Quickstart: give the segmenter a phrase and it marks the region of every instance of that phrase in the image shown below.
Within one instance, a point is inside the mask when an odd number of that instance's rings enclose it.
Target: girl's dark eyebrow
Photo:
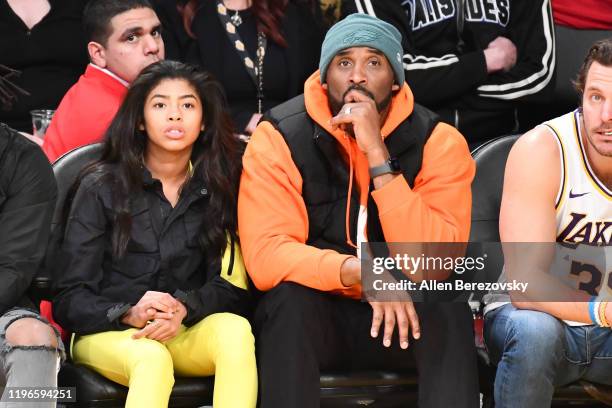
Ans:
[[[150,96],[150,99],[157,98],[167,99],[171,98],[167,95],[157,94]],[[197,99],[195,95],[191,94],[187,94],[179,97],[179,99],[183,99],[190,98]]]

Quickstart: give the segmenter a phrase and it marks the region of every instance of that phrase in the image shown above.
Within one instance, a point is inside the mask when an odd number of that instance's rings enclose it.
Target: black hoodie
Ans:
[[[27,292],[45,254],[57,193],[56,183],[51,166],[39,146],[4,124],[0,123],[0,316],[13,307],[36,307],[29,298]]]
[[[463,31],[458,28],[457,0],[343,0],[343,15],[361,11],[376,16],[395,25],[402,32],[406,78],[417,102],[435,111],[448,123],[454,125],[472,142],[488,139],[512,130],[514,126],[515,107],[519,101],[543,101],[548,94],[541,92],[553,83],[555,59],[554,28],[549,0],[463,0],[465,6]],[[497,36],[503,36],[511,40],[517,48],[517,63],[510,71],[487,74],[484,50]]]

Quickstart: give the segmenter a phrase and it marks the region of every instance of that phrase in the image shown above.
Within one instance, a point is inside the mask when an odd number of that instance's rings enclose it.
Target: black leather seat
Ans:
[[[83,407],[123,407],[127,396],[128,388],[120,385],[109,380],[97,373],[81,365],[68,362],[62,368],[59,374],[59,385],[66,387],[76,387],[76,395],[78,406]],[[177,378],[171,394],[170,407],[197,407],[205,405],[212,405],[213,383],[213,377],[206,378]]]
[[[81,169],[88,163],[96,159],[101,153],[102,144],[91,144],[71,151],[61,156],[53,165],[53,170],[57,185],[57,199],[51,225],[52,230],[61,222],[62,212],[66,196]],[[43,273],[42,275],[36,276],[31,285],[31,290],[34,294],[35,299],[51,300],[51,277]],[[40,271],[44,271],[47,267],[43,267]]]
[[[506,160],[511,148],[520,135],[510,135],[491,140],[477,147],[472,153],[477,168],[475,177],[472,184],[472,219],[470,241],[479,242],[500,242],[498,224]]]
[[[61,220],[61,215],[65,200],[69,190],[75,181],[78,174],[86,165],[91,163],[100,157],[102,150],[102,144],[98,143],[83,146],[68,152],[57,159],[53,164],[53,170],[57,183],[58,193],[55,211],[51,227],[55,227]]]
[[[486,255],[485,269],[483,273],[489,277],[498,275],[503,265],[503,255],[501,251],[498,225],[505,167],[508,154],[515,141],[519,138],[517,134],[493,139],[477,147],[472,153],[476,166],[476,173],[472,185],[472,202],[471,227],[469,241],[479,245],[469,245],[468,250],[468,256],[475,257]],[[473,299],[480,300],[485,293],[474,293]]]
[[[515,141],[519,138],[517,134],[493,139],[476,148],[471,154],[476,162],[476,173],[472,185],[472,214],[470,236],[469,241],[478,244],[469,246],[467,255],[475,258],[486,254],[487,258],[485,264],[486,269],[484,272],[488,279],[499,274],[503,265],[503,254],[501,250],[498,224],[505,166],[508,154]],[[493,381],[495,374],[495,368],[490,366],[488,356],[484,344],[482,329],[483,318],[480,312],[476,318],[475,332],[478,357],[480,386],[484,396],[484,402],[492,407]],[[478,305],[485,292],[474,292],[471,299]]]
[[[373,404],[377,407],[388,407],[409,406],[416,403],[417,397],[416,373],[401,375],[397,373],[378,371],[371,372],[345,372],[321,373],[321,391],[322,407],[356,407]],[[126,398],[128,389],[105,378],[99,374],[81,365],[68,362],[62,368],[59,375],[59,385],[66,387],[76,387],[78,407],[122,407]],[[170,407],[198,407],[204,405],[212,405],[213,383],[213,377],[206,378],[177,378],[172,391],[170,402]]]

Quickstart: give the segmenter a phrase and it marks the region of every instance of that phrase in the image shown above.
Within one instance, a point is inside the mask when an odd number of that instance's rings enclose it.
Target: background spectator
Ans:
[[[320,0],[320,7],[322,15],[323,20],[326,27],[330,27],[338,21],[341,15],[341,0]]]
[[[135,79],[142,69],[164,57],[164,48],[160,30],[160,23],[148,0],[90,0],[84,12],[83,21],[88,40],[87,49],[91,62],[77,83],[66,93],[52,120],[44,140],[43,150],[52,163],[63,154],[79,146],[100,141],[124,97],[129,83]]]
[[[302,92],[305,79],[316,70],[322,38],[321,22],[314,19],[311,6],[307,3],[294,4],[284,0],[234,0],[230,1],[202,0],[177,1],[173,0],[157,0],[157,10],[164,27],[164,37],[168,59],[177,59],[199,65],[214,75],[222,84],[228,99],[232,118],[238,133],[251,134],[263,112]],[[265,34],[266,44],[263,60],[263,77],[246,68],[245,59],[248,55],[254,68],[259,64],[256,52],[260,45],[258,32]],[[235,31],[244,46],[244,52],[238,51],[235,45],[236,36],[228,37],[227,18],[233,26],[230,30]],[[219,5],[227,10],[225,16],[219,13]],[[263,97],[258,99],[258,90],[261,82]],[[259,99],[262,103],[261,111],[257,108]]]
[[[17,130],[32,133],[32,123],[29,111],[35,109],[56,109],[65,92],[75,83],[87,63],[87,55],[81,21],[85,0],[64,0],[60,1],[38,0],[1,0],[0,5],[0,64],[22,72],[19,76],[14,76],[10,79],[17,85],[27,91],[29,95],[20,94],[15,98],[11,108],[0,110],[0,120]]]
[[[579,1],[551,0],[555,26],[555,39],[556,57],[554,85],[552,91],[552,97],[550,101],[543,101],[521,107],[519,114],[521,128],[521,132],[529,130],[544,121],[563,114],[574,109],[580,105],[581,100],[573,85],[573,81],[576,77],[585,55],[594,42],[601,39],[612,37],[612,0],[603,1],[589,0]]]
[[[28,291],[45,253],[57,192],[55,179],[51,167],[38,146],[4,124],[0,123],[0,393],[7,387],[57,387],[57,372],[59,368],[59,358],[64,356],[63,346],[58,334],[35,312],[35,301],[29,297]],[[40,407],[52,407],[53,402]],[[14,401],[18,406],[20,401]]]
[[[458,9],[456,0],[434,0],[429,2],[392,0],[343,0],[343,14],[362,12],[377,16],[395,25],[402,32],[404,52],[403,61],[407,80],[418,102],[439,114],[442,120],[457,127],[472,146],[494,137],[517,130],[516,108],[519,101],[539,100],[547,96],[543,92],[553,77],[555,62],[554,31],[549,0],[490,2],[466,0],[464,10]]]

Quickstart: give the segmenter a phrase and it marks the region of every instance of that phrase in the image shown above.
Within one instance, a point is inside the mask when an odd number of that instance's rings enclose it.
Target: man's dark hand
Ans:
[[[370,304],[373,310],[373,315],[371,331],[371,336],[375,338],[378,337],[381,325],[384,323],[383,345],[386,347],[391,347],[391,339],[395,325],[398,324],[400,347],[405,350],[409,345],[409,331],[412,330],[412,336],[416,339],[420,339],[420,328],[418,318],[412,301],[378,302],[370,300]]]
[[[380,116],[375,103],[373,99],[358,90],[353,90],[347,95],[349,102],[345,103],[336,116],[331,119],[330,123],[334,129],[338,127],[347,128],[352,127],[352,131],[356,139],[359,149],[366,155],[372,154],[382,150],[387,151],[381,135],[380,120]]]

